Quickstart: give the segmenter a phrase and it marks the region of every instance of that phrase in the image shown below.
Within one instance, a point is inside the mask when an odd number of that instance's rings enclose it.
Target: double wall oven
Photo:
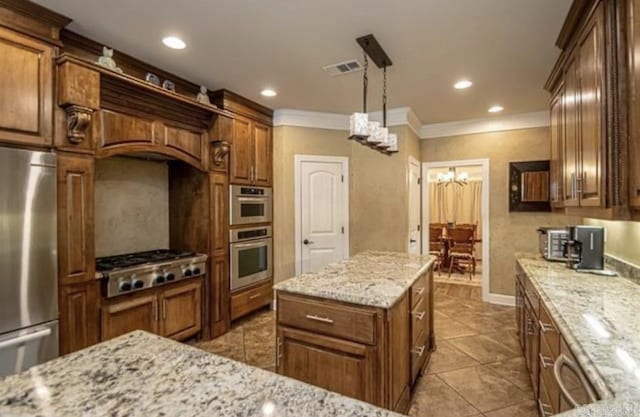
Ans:
[[[272,257],[272,188],[230,185],[230,221],[231,225],[230,236],[230,290],[235,291],[271,278],[273,274]]]

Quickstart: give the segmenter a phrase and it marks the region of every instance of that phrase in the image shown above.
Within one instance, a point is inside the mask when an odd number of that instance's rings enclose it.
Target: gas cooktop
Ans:
[[[127,268],[133,266],[142,265],[155,262],[162,262],[172,260],[176,260],[184,258],[197,256],[196,252],[183,251],[168,249],[161,249],[149,251],[141,252],[98,258],[96,260],[96,270],[100,272],[105,272],[121,268]]]

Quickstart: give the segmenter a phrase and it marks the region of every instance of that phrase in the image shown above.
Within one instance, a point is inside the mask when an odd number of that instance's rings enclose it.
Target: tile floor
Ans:
[[[480,293],[457,288],[466,286],[436,283],[435,327],[437,347],[424,374],[418,381],[409,415],[416,417],[537,417],[537,412],[532,390],[516,336],[513,308],[491,305],[479,301]],[[196,346],[208,351],[272,371],[275,366],[275,352],[274,315],[269,309],[265,309],[235,324],[230,332],[212,341],[196,343]]]

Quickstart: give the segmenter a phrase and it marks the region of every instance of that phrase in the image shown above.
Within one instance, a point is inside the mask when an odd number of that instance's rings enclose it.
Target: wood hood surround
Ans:
[[[71,20],[26,0],[0,0],[0,89],[6,95],[2,105],[13,106],[12,111],[3,111],[0,120],[0,144],[10,146],[55,150],[57,154],[59,319],[60,353],[65,354],[97,343],[101,337],[101,317],[109,306],[100,296],[100,282],[95,275],[94,198],[95,160],[116,155],[132,154],[141,156],[160,155],[174,161],[169,163],[170,225],[170,245],[209,254],[208,276],[202,287],[202,337],[207,338],[227,332],[230,324],[230,308],[228,250],[228,230],[229,154],[233,154],[233,143],[238,131],[235,120],[248,121],[268,134],[270,144],[273,111],[225,90],[210,93],[211,101],[218,107],[201,104],[195,100],[200,86],[115,50],[115,58],[124,73],[116,73],[96,64],[103,45],[64,29]],[[176,92],[168,91],[143,81],[147,71],[176,83]]]

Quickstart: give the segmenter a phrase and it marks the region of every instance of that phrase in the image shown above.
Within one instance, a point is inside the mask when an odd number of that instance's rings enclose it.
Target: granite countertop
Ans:
[[[622,277],[607,277],[584,273],[579,273],[566,268],[564,264],[548,262],[538,255],[526,254],[516,254],[517,260],[529,277],[564,336],[573,353],[597,391],[601,399],[640,400],[640,304],[640,286]]]
[[[22,416],[63,417],[84,416],[101,417],[203,416],[230,417],[252,416],[277,417],[327,417],[339,416],[362,417],[368,416],[387,417],[401,417],[398,414],[285,377],[237,362],[142,331],[136,331],[34,367],[23,373],[0,379],[0,416]]]
[[[388,308],[392,307],[421,275],[425,273],[435,260],[433,256],[410,255],[406,253],[373,251],[368,251],[356,255],[347,260],[331,264],[316,272],[303,274],[274,285],[274,290],[329,299],[373,307]]]

